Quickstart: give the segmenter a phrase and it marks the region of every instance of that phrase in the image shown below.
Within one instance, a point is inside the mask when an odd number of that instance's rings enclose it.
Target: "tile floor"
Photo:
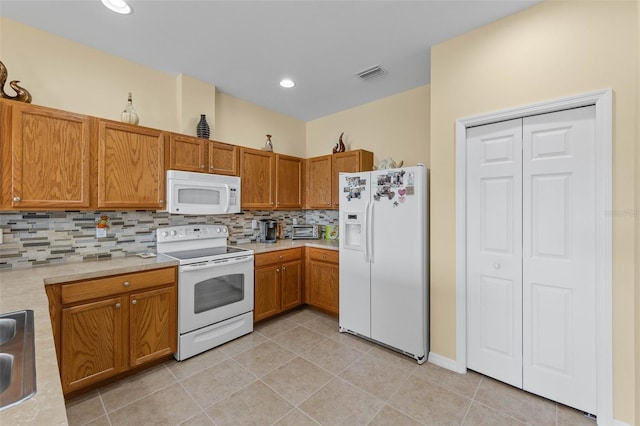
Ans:
[[[67,402],[67,412],[70,425],[294,425],[517,425],[524,424],[547,425],[595,425],[594,421],[569,408],[516,389],[473,372],[460,375],[428,363],[420,366],[409,358],[349,335],[339,333],[337,319],[307,308],[294,311],[256,327],[253,333],[180,363],[172,360],[131,377],[98,389]]]

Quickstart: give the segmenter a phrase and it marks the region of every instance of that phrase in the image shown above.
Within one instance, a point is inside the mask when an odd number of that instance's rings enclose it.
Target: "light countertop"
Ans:
[[[0,411],[0,424],[23,425],[29,424],[68,425],[66,411],[58,370],[57,360],[49,313],[49,307],[44,285],[53,284],[167,267],[179,265],[177,261],[158,254],[156,258],[123,257],[100,261],[68,263],[0,271],[0,312],[4,313],[26,309],[34,310],[36,357],[37,391],[34,396],[18,405]],[[263,243],[237,244],[241,248],[253,249],[256,254],[264,252],[307,246],[334,250],[338,250],[338,240],[292,240],[288,239],[269,244]]]
[[[51,284],[146,270],[177,265],[176,261],[163,256],[149,259],[142,259],[138,257],[115,258],[110,260],[43,266],[5,271],[0,271],[0,312],[4,313],[26,309],[34,310],[36,358],[37,392],[34,396],[18,405],[0,411],[0,425],[68,425],[64,400],[61,385],[49,313],[48,299],[43,284]]]
[[[283,240],[277,240],[276,243],[250,243],[238,244],[237,246],[242,248],[251,249],[257,254],[265,252],[274,251],[307,246],[310,247],[315,247],[324,249],[339,250],[339,242],[336,240],[319,239],[315,240],[297,240],[285,239]]]

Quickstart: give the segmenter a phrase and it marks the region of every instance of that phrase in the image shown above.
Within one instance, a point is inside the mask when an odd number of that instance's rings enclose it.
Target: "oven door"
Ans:
[[[254,281],[253,277],[254,259],[253,255],[249,255],[213,261],[201,264],[179,266],[179,294],[178,325],[179,333],[183,334],[196,329],[216,323],[253,310],[254,294]]]

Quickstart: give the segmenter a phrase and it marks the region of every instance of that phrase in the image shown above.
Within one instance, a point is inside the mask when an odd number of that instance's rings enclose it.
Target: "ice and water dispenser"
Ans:
[[[365,232],[363,218],[365,213],[361,212],[344,212],[344,229],[342,233],[341,239],[343,239],[343,248],[347,249],[363,251],[364,249],[363,245],[364,243],[364,237],[363,233]]]

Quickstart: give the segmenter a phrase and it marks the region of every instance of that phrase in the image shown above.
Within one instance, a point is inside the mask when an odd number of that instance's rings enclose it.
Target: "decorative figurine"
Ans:
[[[266,134],[267,139],[265,142],[265,144],[263,150],[270,152],[273,152],[273,147],[271,139],[272,135]]]
[[[337,152],[345,152],[346,148],[343,142],[342,138],[344,134],[344,132],[342,132],[339,138],[339,144]]]
[[[9,83],[10,87],[15,91],[16,95],[12,96],[8,95],[4,90],[4,88],[8,75],[7,69],[4,64],[0,60],[0,97],[7,99],[15,100],[20,102],[31,103],[32,97],[30,93],[25,89],[18,85],[19,81],[14,80]]]
[[[335,145],[332,150],[333,155],[334,154],[342,152],[345,152],[346,148],[343,142],[342,138],[344,134],[344,132],[342,132],[339,138],[339,142],[335,144]]]

